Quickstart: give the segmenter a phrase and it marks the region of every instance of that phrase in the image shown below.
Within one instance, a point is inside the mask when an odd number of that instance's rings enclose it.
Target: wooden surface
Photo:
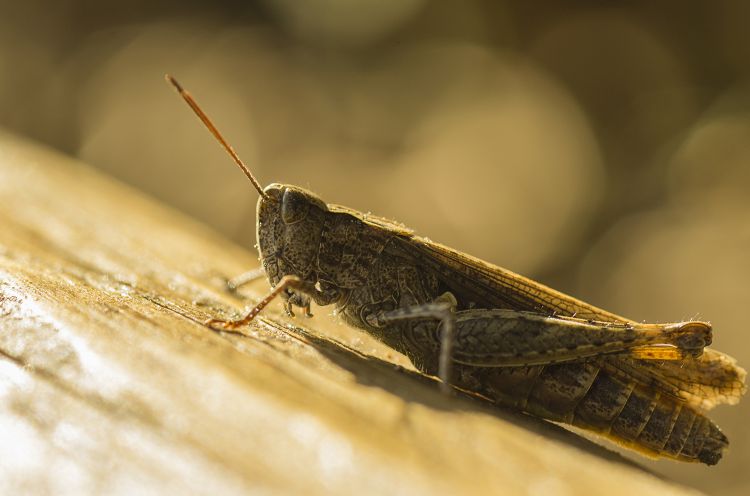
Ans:
[[[223,239],[210,230],[73,160],[10,135],[0,134],[0,494],[355,494],[496,494],[562,495],[606,493],[632,496],[694,494],[689,490],[653,476],[615,454],[554,425],[465,398],[440,396],[433,379],[417,375],[403,358],[329,316],[329,309],[313,308],[315,319],[288,319],[280,315],[278,303],[243,336],[215,333],[200,323],[209,316],[236,314],[248,302],[223,291],[223,280],[257,264],[255,255]],[[251,300],[267,290],[267,283],[261,280],[243,291]]]

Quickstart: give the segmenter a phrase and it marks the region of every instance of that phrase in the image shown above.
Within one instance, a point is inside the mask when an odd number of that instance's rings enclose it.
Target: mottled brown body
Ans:
[[[231,330],[248,323],[278,294],[284,296],[289,313],[294,305],[309,311],[310,299],[323,306],[334,304],[339,314],[350,324],[359,327],[405,355],[424,373],[435,374],[457,387],[483,395],[488,399],[550,420],[569,423],[607,436],[647,455],[716,464],[729,440],[702,413],[720,403],[736,403],[745,390],[745,372],[728,356],[705,347],[711,343],[711,327],[706,323],[640,324],[605,311],[499,267],[419,237],[399,224],[325,202],[309,191],[290,185],[272,184],[263,189],[190,95],[169,75],[166,79],[175,87],[258,190],[257,238],[262,266],[274,290],[239,321],[210,320],[206,323]]]
[[[716,464],[729,441],[701,411],[721,402],[735,403],[744,390],[744,373],[728,356],[707,348],[704,353],[665,361],[650,359],[648,349],[659,353],[660,347],[649,348],[650,343],[664,344],[667,333],[688,329],[691,323],[664,325],[637,324],[495,266],[419,237],[400,225],[337,206],[329,206],[305,190],[290,186],[270,185],[258,205],[258,237],[262,263],[272,285],[277,285],[283,276],[293,274],[317,289],[305,292],[289,291],[284,294],[291,304],[305,307],[310,296],[320,305],[335,304],[338,312],[348,323],[365,330],[408,357],[422,372],[436,374],[441,341],[438,323],[433,319],[416,319],[384,324],[377,319],[381,313],[432,302],[448,292],[456,299],[456,329],[453,384],[502,404],[554,421],[572,424],[601,434],[648,455]],[[592,356],[569,358],[565,352],[583,354],[588,346]],[[607,353],[608,343],[614,351]]]

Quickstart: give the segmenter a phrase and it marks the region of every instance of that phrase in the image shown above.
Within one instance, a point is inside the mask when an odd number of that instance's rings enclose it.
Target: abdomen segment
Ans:
[[[664,457],[713,465],[719,461],[729,442],[716,425],[684,401],[643,384],[614,375],[602,368],[595,359],[583,362],[538,366],[474,369],[462,367],[458,375],[460,382],[472,382],[472,389],[500,403],[549,420],[567,423],[601,434],[620,444],[652,457]]]

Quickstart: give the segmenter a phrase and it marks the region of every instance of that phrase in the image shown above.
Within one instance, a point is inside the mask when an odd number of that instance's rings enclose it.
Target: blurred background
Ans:
[[[750,3],[740,0],[651,2],[443,0],[266,0],[258,2],[138,0],[117,3],[82,0],[0,2],[0,126],[74,155],[197,218],[250,248],[254,243],[255,191],[162,78],[165,71],[174,74],[196,97],[263,183],[284,182],[308,187],[328,201],[400,220],[428,237],[532,277],[612,311],[637,320],[668,321],[697,318],[714,323],[715,346],[750,366],[750,340],[747,333],[750,256]],[[714,494],[749,495],[750,399],[736,407],[719,407],[712,415],[733,442],[725,459],[715,468],[633,458],[656,472]]]

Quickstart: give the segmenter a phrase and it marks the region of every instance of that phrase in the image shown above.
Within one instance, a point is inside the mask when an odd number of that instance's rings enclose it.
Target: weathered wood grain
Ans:
[[[433,380],[414,373],[403,358],[324,314],[310,320],[288,320],[275,307],[242,336],[215,333],[201,324],[206,317],[236,313],[247,303],[223,291],[222,281],[258,263],[254,256],[208,229],[73,160],[10,135],[0,134],[0,494],[245,494],[249,493],[322,494],[543,494],[678,495],[692,492],[661,480],[616,455],[558,427],[465,398],[441,397]],[[253,299],[268,288],[262,280],[245,291]]]

